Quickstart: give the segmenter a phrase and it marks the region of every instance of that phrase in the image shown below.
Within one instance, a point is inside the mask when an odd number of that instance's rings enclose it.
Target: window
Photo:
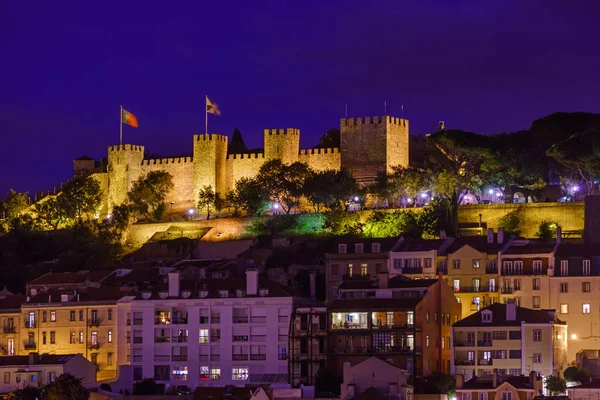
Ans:
[[[426,323],[429,323],[430,321],[430,314],[428,310],[426,313]]]
[[[533,290],[540,290],[540,278],[533,278],[532,283],[533,281]]]
[[[445,349],[445,339],[442,335],[441,342],[442,349]]]
[[[490,312],[482,312],[482,322],[488,323],[492,322],[492,313]]]
[[[514,264],[514,273],[522,275],[523,271],[523,261],[515,261]]]
[[[112,311],[112,309],[108,309],[108,314],[107,318],[109,321],[112,320],[113,309]]]
[[[453,268],[456,269],[460,269],[460,260],[453,260]]]
[[[353,275],[353,264],[348,264],[347,267],[347,275],[350,277],[354,276]]]
[[[533,308],[540,308],[540,296],[533,296],[532,302],[533,306]]]
[[[514,376],[518,376],[522,375],[522,370],[520,369],[509,369],[509,375]]]
[[[366,264],[361,264],[360,267],[361,272],[361,276],[366,276],[368,272],[368,265]]]
[[[334,275],[339,275],[339,264],[332,264],[331,269],[331,274]]]
[[[591,286],[590,282],[583,282],[582,285],[582,292],[590,292]]]
[[[200,329],[199,334],[199,343],[209,343],[209,329]]]
[[[480,392],[479,395],[478,400],[488,400],[488,393],[486,392]]]
[[[331,329],[367,329],[368,325],[367,321],[368,317],[368,313],[364,312],[344,312],[340,313],[332,313],[331,316],[332,324]]]
[[[542,354],[540,353],[534,353],[533,356],[533,363],[541,363],[542,361]]]
[[[80,331],[79,334],[79,343],[84,343],[84,335],[83,331]]]
[[[210,371],[210,379],[213,380],[220,380],[221,373],[220,372],[220,368],[211,368]]]
[[[109,352],[107,354],[107,365],[113,365],[113,353]]]
[[[50,311],[50,322],[56,322],[56,311]]]
[[[54,372],[49,372],[48,375],[48,382],[54,382],[56,378],[56,373]]]
[[[514,282],[514,290],[516,291],[521,290],[521,279],[515,279]]]
[[[492,339],[495,340],[507,340],[507,332],[505,331],[493,331],[492,334]]]
[[[96,353],[91,353],[91,362],[92,364],[97,365],[97,358],[98,354]]]
[[[55,331],[51,331],[50,334],[50,344],[55,344]]]
[[[185,381],[189,380],[188,379],[188,367],[186,366],[174,366],[172,369],[172,380]]]
[[[455,292],[459,292],[460,290],[460,279],[454,279],[453,282],[453,287]]]
[[[538,275],[542,273],[542,261],[540,260],[534,260],[533,263],[533,273],[534,275]]]
[[[541,341],[542,339],[542,333],[541,329],[534,329],[533,332],[533,341]]]
[[[79,310],[79,321],[83,321],[84,319],[84,312],[83,310]]]
[[[362,254],[363,252],[364,247],[362,243],[360,244],[355,244],[355,253],[358,254]]]
[[[98,332],[96,331],[92,331],[91,334],[91,345],[93,346],[97,346],[99,344],[98,341]]]
[[[430,338],[428,334],[426,337],[426,347],[429,347],[430,345]]]
[[[46,331],[42,332],[42,344],[44,344],[45,346],[46,342],[46,332],[44,332]]]
[[[4,382],[5,384],[9,384],[10,382],[10,372],[5,372],[4,375]]]
[[[72,331],[69,334],[69,343],[71,344],[75,344],[76,342],[76,332]]]
[[[112,343],[112,330],[109,330],[108,333],[108,337],[107,341],[108,343]]]
[[[512,359],[520,359],[521,357],[521,350],[509,350],[509,358]]]
[[[476,269],[480,268],[480,259],[473,259],[472,262],[472,267]]]
[[[590,275],[591,269],[591,264],[590,260],[583,260],[583,275]]]
[[[74,310],[70,311],[70,321],[76,321],[76,314]]]
[[[247,380],[248,374],[248,368],[232,368],[232,380]]]
[[[380,244],[378,243],[372,243],[371,246],[371,252],[374,253],[379,253],[380,251]]]
[[[210,377],[209,368],[208,366],[200,366],[199,377],[200,381],[205,381],[209,380]]]
[[[560,264],[561,272],[561,276],[568,276],[568,260],[562,260]]]
[[[560,292],[563,293],[568,293],[568,283],[562,282],[564,283],[560,283]]]
[[[432,259],[430,258],[425,258],[424,261],[424,267],[427,268],[431,268],[432,266]]]
[[[568,314],[568,304],[564,303],[562,304],[560,304],[560,310],[561,314]]]
[[[47,322],[47,313],[48,312],[44,311],[42,313],[42,322]]]
[[[338,247],[338,253],[341,254],[346,254],[347,250],[347,248],[346,244],[339,244]]]
[[[583,314],[589,314],[590,312],[590,304],[588,303],[584,304],[583,303],[582,310]]]

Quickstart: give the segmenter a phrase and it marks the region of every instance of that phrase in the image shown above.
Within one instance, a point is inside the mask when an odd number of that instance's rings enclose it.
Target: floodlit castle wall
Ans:
[[[226,189],[225,193],[234,189],[235,183],[242,178],[251,178],[255,177],[266,160],[264,154],[260,153],[252,153],[248,154],[232,154],[227,157],[226,164]]]
[[[339,170],[341,167],[341,157],[339,148],[318,148],[314,149],[300,150],[300,153],[298,157],[298,161],[308,164],[310,168],[316,171],[333,170]]]
[[[173,178],[173,188],[168,197],[168,202],[173,202],[178,209],[183,206],[187,207],[195,201],[194,194],[194,165],[191,157],[177,157],[175,158],[170,158],[143,160],[141,168],[142,174],[146,174],[152,171],[164,171],[170,173]]]
[[[267,160],[276,159],[281,159],[284,164],[290,164],[298,161],[299,148],[300,132],[298,129],[289,128],[287,129],[264,129],[264,155]]]

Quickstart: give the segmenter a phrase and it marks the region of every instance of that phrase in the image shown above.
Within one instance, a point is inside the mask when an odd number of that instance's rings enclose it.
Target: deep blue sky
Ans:
[[[529,0],[483,0],[479,2],[414,0],[366,1],[195,1],[53,1],[0,1],[0,131],[4,142],[0,145],[1,193],[13,188],[32,191],[51,187],[72,175],[72,159],[85,153],[98,159],[106,154],[106,146],[118,143],[120,103],[138,117],[140,129],[124,128],[125,142],[145,145],[148,152],[164,154],[191,152],[192,133],[204,131],[204,94],[208,94],[222,108],[223,116],[210,118],[209,131],[229,134],[238,126],[250,148],[262,146],[262,128],[295,127],[301,129],[303,147],[313,146],[324,131],[338,125],[347,102],[350,116],[382,115],[385,100],[390,114],[399,116],[402,103],[413,134],[433,131],[438,120],[445,120],[448,127],[487,133],[527,129],[532,120],[556,111],[599,111],[600,85],[599,16],[600,6],[597,1]]]

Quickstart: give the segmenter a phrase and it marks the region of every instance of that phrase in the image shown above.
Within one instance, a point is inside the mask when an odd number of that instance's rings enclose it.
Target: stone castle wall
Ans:
[[[284,164],[290,164],[298,161],[299,148],[300,132],[298,129],[289,128],[287,129],[264,129],[264,155],[267,160],[276,159],[281,159]]]
[[[341,167],[341,156],[339,148],[319,148],[317,149],[300,150],[300,153],[298,157],[298,161],[308,164],[310,168],[316,171],[333,170],[339,170]]]
[[[194,165],[191,157],[182,157],[178,158],[171,158],[143,160],[140,173],[145,174],[152,171],[165,171],[169,173],[173,176],[173,183],[174,187],[169,196],[169,202],[174,202],[176,204],[185,206],[186,208],[193,202],[194,196]]]
[[[263,153],[252,153],[250,154],[233,154],[228,156],[226,162],[226,185],[227,191],[233,190],[235,183],[242,178],[251,178],[257,175],[261,166],[263,165],[266,159]]]

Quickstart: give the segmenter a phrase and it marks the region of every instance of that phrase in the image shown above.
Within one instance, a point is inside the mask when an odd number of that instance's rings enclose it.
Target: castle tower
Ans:
[[[382,117],[348,118],[341,119],[340,128],[340,142],[341,166],[350,170],[356,179],[365,183],[372,182],[379,171],[391,172],[393,166],[408,166],[409,160],[409,120],[388,116]]]
[[[141,174],[141,166],[144,156],[144,146],[126,144],[122,145],[109,146],[108,151],[108,186],[109,190],[108,197],[108,208],[109,212],[115,206],[120,205],[127,201],[127,193],[131,188],[132,184]]]
[[[227,136],[216,134],[198,134],[194,136],[193,156],[194,170],[194,202],[197,203],[198,199],[198,194],[202,186],[211,185],[214,190],[224,196],[226,192],[226,164],[228,141]]]
[[[298,129],[289,128],[287,129],[264,129],[264,155],[266,160],[275,159],[281,159],[284,164],[290,164],[298,161],[299,148],[300,132]]]

